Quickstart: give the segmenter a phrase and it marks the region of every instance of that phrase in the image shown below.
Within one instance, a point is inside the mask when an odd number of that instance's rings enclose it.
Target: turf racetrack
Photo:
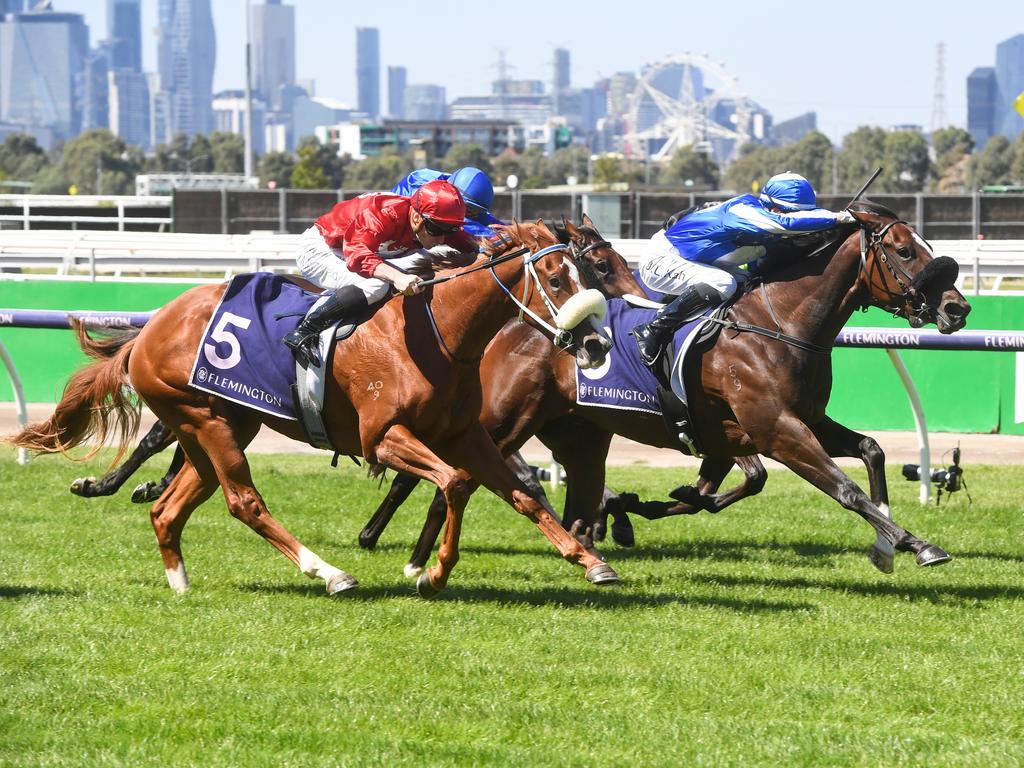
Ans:
[[[401,573],[429,492],[421,487],[372,553],[359,550],[355,535],[383,493],[351,464],[332,471],[323,458],[265,455],[253,457],[254,474],[271,509],[308,546],[361,580],[359,589],[333,599],[227,512],[219,495],[197,511],[185,532],[184,550],[193,590],[181,598],[167,588],[145,508],[129,504],[126,489],[114,499],[81,500],[65,491],[74,476],[103,472],[105,461],[81,467],[52,456],[20,468],[8,451],[0,461],[0,766],[365,766],[513,765],[646,766],[875,765],[1007,766],[1024,764],[1024,594],[1021,468],[965,468],[974,504],[961,493],[938,509],[916,505],[917,487],[889,469],[896,520],[954,554],[951,565],[924,570],[903,554],[890,577],[874,571],[864,554],[875,536],[866,523],[786,472],[773,472],[763,493],[720,514],[636,523],[638,546],[631,552],[606,543],[603,549],[626,583],[601,590],[586,583],[581,570],[562,561],[533,527],[487,493],[475,496],[465,519],[462,556],[448,590],[431,603],[418,598]],[[612,467],[611,485],[657,497],[696,472]]]

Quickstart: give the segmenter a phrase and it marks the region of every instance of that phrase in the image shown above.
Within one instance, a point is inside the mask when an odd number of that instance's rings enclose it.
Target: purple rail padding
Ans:
[[[962,330],[948,336],[932,329],[845,327],[836,338],[835,346],[852,348],[922,349],[984,351],[1024,351],[1024,331],[990,330]],[[0,327],[45,328],[69,329],[68,316],[84,319],[89,327],[130,326],[142,327],[156,312],[109,312],[85,310],[46,310],[0,309]]]
[[[836,338],[835,346],[841,347],[903,349],[959,350],[978,351],[1024,351],[1024,331],[990,330],[963,330],[947,335],[932,329],[913,329],[845,327]]]
[[[85,310],[39,310],[17,309],[0,309],[0,327],[70,329],[69,316],[83,320],[88,327],[130,326],[141,327],[151,318],[154,312],[112,312]]]

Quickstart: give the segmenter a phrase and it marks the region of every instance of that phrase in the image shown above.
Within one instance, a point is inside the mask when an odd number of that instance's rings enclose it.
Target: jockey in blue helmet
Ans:
[[[636,327],[630,332],[636,337],[643,362],[652,367],[677,328],[699,312],[727,300],[736,290],[741,267],[762,257],[782,244],[784,239],[855,222],[848,210],[837,213],[816,207],[816,195],[810,183],[798,173],[786,172],[772,177],[765,184],[759,196],[745,194],[685,215],[652,237],[640,269],[641,279],[653,290],[675,297],[648,323]]]
[[[457,169],[450,174],[430,169],[421,169],[413,171],[397,183],[392,189],[392,193],[408,196],[425,183],[438,179],[449,181],[462,193],[466,206],[466,219],[462,230],[475,237],[488,237],[492,235],[489,225],[503,223],[490,212],[494,196],[493,186],[486,173],[477,168],[468,166]]]

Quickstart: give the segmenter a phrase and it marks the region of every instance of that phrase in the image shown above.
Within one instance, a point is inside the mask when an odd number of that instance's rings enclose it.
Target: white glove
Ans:
[[[856,223],[857,220],[849,210],[844,209],[837,214],[837,221],[842,224],[849,224]]]
[[[450,260],[459,258],[462,254],[459,250],[446,244],[439,244],[427,250],[433,260]]]

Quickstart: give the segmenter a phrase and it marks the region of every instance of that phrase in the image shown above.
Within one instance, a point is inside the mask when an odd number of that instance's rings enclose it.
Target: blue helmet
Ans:
[[[789,211],[795,211],[810,210],[816,208],[816,195],[810,183],[801,175],[791,172],[785,172],[771,177],[765,184],[761,191],[760,200],[765,203]]]
[[[462,192],[468,209],[473,206],[485,210],[490,210],[493,203],[494,195],[493,185],[486,173],[477,168],[468,166],[455,170],[447,180]],[[472,215],[472,211],[466,211]]]

